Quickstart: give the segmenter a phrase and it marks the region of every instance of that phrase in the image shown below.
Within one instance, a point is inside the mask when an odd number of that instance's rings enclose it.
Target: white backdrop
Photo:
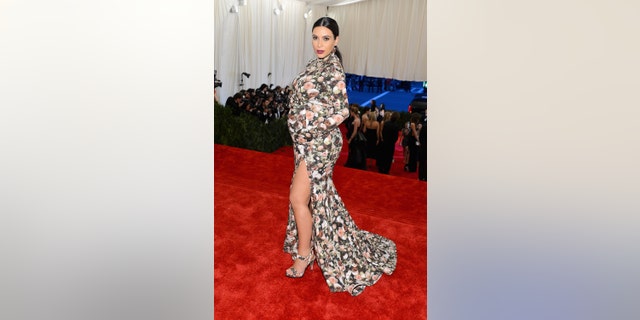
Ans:
[[[215,0],[215,28],[215,68],[223,85],[218,91],[220,102],[224,103],[227,97],[244,88],[254,88],[264,83],[272,83],[276,85],[288,85],[303,68],[308,60],[314,57],[311,45],[311,26],[319,18],[326,15],[336,19],[340,27],[340,49],[342,53],[346,72],[371,76],[413,81],[427,81],[426,44],[426,20],[427,0],[369,0],[341,6],[309,5],[302,1],[292,0],[247,0],[245,6],[239,6],[237,0]],[[239,86],[242,71],[252,75],[244,79],[244,87]],[[278,16],[273,12],[280,2],[284,10]],[[308,9],[312,9],[310,17],[305,20],[303,16]],[[236,14],[230,12],[233,5],[239,10]],[[310,3],[321,3],[324,1],[306,1]]]

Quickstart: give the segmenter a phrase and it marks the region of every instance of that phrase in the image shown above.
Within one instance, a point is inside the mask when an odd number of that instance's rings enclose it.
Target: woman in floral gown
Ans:
[[[395,243],[385,237],[359,229],[349,214],[333,183],[333,170],[343,145],[342,136],[338,126],[348,117],[349,113],[344,73],[340,53],[337,48],[339,31],[336,21],[325,16],[314,23],[312,31],[312,42],[317,58],[310,61],[303,72],[294,81],[287,124],[294,143],[295,168],[290,189],[288,222],[283,250],[291,255],[294,263],[286,272],[287,276],[294,278],[302,277],[306,269],[316,259],[331,292],[348,292],[355,297],[367,287],[377,282],[383,273],[390,274],[395,270],[397,256]]]

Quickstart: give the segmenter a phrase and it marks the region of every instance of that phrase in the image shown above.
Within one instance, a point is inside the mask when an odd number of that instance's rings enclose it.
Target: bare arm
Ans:
[[[416,126],[415,123],[411,123],[410,128],[411,126],[411,134],[414,136],[416,140],[416,144],[419,145],[419,138],[416,130]]]
[[[354,120],[353,125],[354,125],[354,129],[351,136],[349,137],[348,142],[349,144],[354,139],[358,132],[360,124],[360,120],[357,116]]]
[[[362,122],[361,131],[364,132],[366,131],[366,127],[368,122],[368,118],[366,113],[364,113],[362,117]]]

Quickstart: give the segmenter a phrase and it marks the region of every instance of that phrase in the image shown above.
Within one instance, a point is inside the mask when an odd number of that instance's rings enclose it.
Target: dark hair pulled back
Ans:
[[[336,21],[333,19],[327,16],[326,16],[317,20],[313,25],[312,29],[313,29],[319,26],[325,27],[329,29],[333,34],[336,39],[339,35],[339,27]],[[342,56],[337,46],[335,46],[335,53],[339,59],[341,64],[342,64]]]

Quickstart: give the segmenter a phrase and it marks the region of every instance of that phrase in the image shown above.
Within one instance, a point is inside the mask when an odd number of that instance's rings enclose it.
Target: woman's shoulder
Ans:
[[[329,59],[327,64],[325,64],[325,70],[329,71],[333,73],[344,73],[343,67],[338,57],[334,54]]]

